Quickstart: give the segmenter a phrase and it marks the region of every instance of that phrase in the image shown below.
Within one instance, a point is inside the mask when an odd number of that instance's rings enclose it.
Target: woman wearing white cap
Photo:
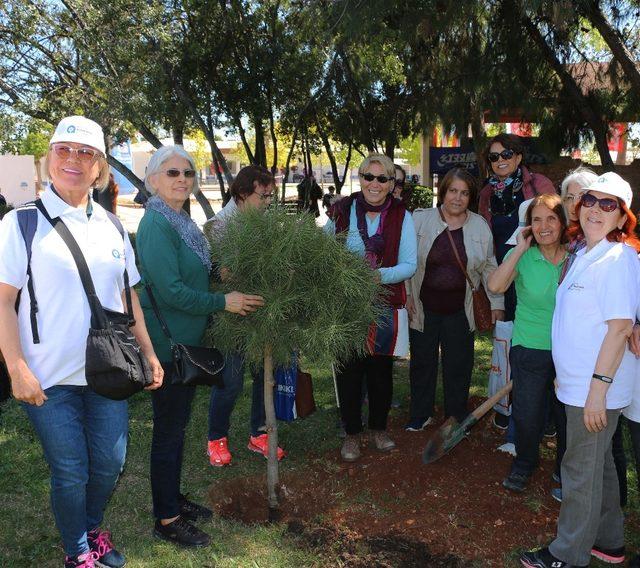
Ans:
[[[22,404],[41,442],[51,473],[51,504],[66,554],[64,568],[103,566],[119,568],[125,565],[124,557],[112,547],[109,533],[101,529],[103,513],[124,463],[128,428],[127,402],[104,398],[88,388],[85,376],[85,350],[90,321],[90,310],[75,262],[67,246],[41,213],[37,210],[37,227],[31,246],[32,256],[28,259],[17,211],[11,211],[0,224],[0,345],[10,375],[13,394]],[[51,218],[61,218],[82,250],[101,304],[108,309],[123,312],[124,272],[128,272],[131,287],[139,281],[133,251],[127,237],[123,238],[104,210],[90,199],[90,189],[107,185],[109,171],[105,156],[104,136],[99,124],[80,116],[62,119],[53,134],[45,164],[52,185],[42,194],[41,202]],[[135,292],[131,288],[135,326],[131,328],[152,368],[155,388],[161,385],[163,373],[146,330],[141,309]],[[30,294],[21,293],[18,314],[14,308],[18,292],[26,286],[32,287],[39,310],[31,312]]]
[[[565,404],[567,419],[567,447],[562,463],[563,497],[556,538],[548,547],[521,555],[523,566],[538,568],[559,568],[588,566],[591,555],[611,563],[622,563],[624,559],[623,517],[611,444],[621,411],[632,401],[634,383],[637,379],[637,361],[627,346],[640,299],[640,266],[637,255],[640,243],[634,235],[637,220],[630,210],[632,195],[630,185],[615,173],[606,172],[587,187],[576,209],[580,224],[569,228],[571,238],[582,237],[587,245],[576,253],[576,259],[558,288],[552,326],[552,352],[557,375],[557,397]]]
[[[555,373],[551,352],[551,325],[555,302],[555,294],[561,269],[566,258],[566,218],[560,197],[556,195],[542,194],[520,205],[526,210],[524,227],[519,227],[510,240],[516,240],[516,247],[507,253],[503,262],[488,279],[489,289],[496,293],[503,293],[514,281],[518,299],[514,323],[512,343],[510,351],[511,377],[513,384],[513,395],[512,414],[515,425],[515,454],[508,477],[503,482],[503,487],[519,493],[525,489],[539,462],[539,447],[544,431],[548,394],[553,384]],[[552,405],[558,405],[553,395]]]

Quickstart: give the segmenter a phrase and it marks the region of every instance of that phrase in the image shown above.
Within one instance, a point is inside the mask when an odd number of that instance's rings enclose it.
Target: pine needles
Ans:
[[[224,312],[217,315],[207,333],[207,342],[223,351],[240,351],[245,353],[247,362],[254,365],[262,365],[265,345],[271,344],[275,365],[289,364],[292,350],[299,349],[310,364],[327,364],[364,350],[368,327],[378,314],[373,302],[381,295],[381,286],[374,281],[374,274],[361,258],[349,251],[332,235],[328,235],[318,228],[311,215],[291,216],[278,206],[263,212],[252,210],[238,212],[228,224],[223,238],[213,244],[213,258],[231,271],[231,279],[221,287],[224,292],[235,290],[262,295],[267,303],[254,314],[244,317]]]

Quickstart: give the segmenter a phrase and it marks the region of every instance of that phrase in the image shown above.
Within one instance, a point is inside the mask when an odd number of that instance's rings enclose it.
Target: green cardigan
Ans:
[[[156,211],[147,210],[140,223],[136,237],[136,247],[142,281],[150,285],[161,312],[165,319],[175,342],[190,345],[200,345],[207,325],[208,317],[211,313],[223,310],[225,306],[225,298],[222,293],[209,293],[209,274],[197,255],[187,246],[165,217]],[[168,340],[164,334],[154,313],[145,290],[141,290],[140,299],[148,331],[157,356],[161,362],[170,362],[172,358]]]

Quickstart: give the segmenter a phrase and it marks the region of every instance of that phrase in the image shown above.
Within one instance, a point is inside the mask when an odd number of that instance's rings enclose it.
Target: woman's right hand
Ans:
[[[13,396],[16,400],[37,406],[42,406],[47,399],[47,397],[42,389],[38,380],[31,371],[24,361],[9,371],[11,379],[11,387]]]
[[[406,299],[405,308],[406,306],[409,321],[413,320],[416,314],[415,309],[415,303],[412,297],[413,296],[408,295]]]
[[[241,293],[241,292],[234,291],[225,295],[225,311],[238,314],[245,316],[251,312],[255,312],[257,308],[264,305],[264,299],[260,296]]]
[[[532,230],[531,226],[525,226],[523,230],[519,232],[516,238],[516,247],[524,252],[529,249],[533,238]]]

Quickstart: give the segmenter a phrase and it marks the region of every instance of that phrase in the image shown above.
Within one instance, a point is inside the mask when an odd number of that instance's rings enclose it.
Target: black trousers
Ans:
[[[386,430],[388,414],[391,406],[393,385],[392,380],[393,358],[389,356],[367,356],[363,357],[355,357],[339,365],[336,371],[336,378],[342,418],[347,435],[354,435],[360,433],[363,429],[361,414],[362,408],[362,396],[363,382],[366,381],[369,405],[368,420],[368,427],[372,430]]]
[[[153,411],[153,431],[150,464],[150,471],[154,516],[159,519],[173,518],[179,514],[179,501],[185,430],[191,414],[192,401],[195,394],[195,387],[190,387],[171,384],[171,376],[174,371],[172,363],[162,364],[165,373],[163,387],[151,392]]]
[[[468,414],[467,405],[474,358],[474,334],[470,329],[464,309],[453,314],[441,315],[425,311],[424,328],[423,333],[410,328],[410,346],[411,350],[410,369],[411,400],[410,407],[410,415],[412,419],[424,419],[433,416],[435,400],[438,370],[439,352],[441,351],[442,357],[445,417],[454,416],[460,423]]]

